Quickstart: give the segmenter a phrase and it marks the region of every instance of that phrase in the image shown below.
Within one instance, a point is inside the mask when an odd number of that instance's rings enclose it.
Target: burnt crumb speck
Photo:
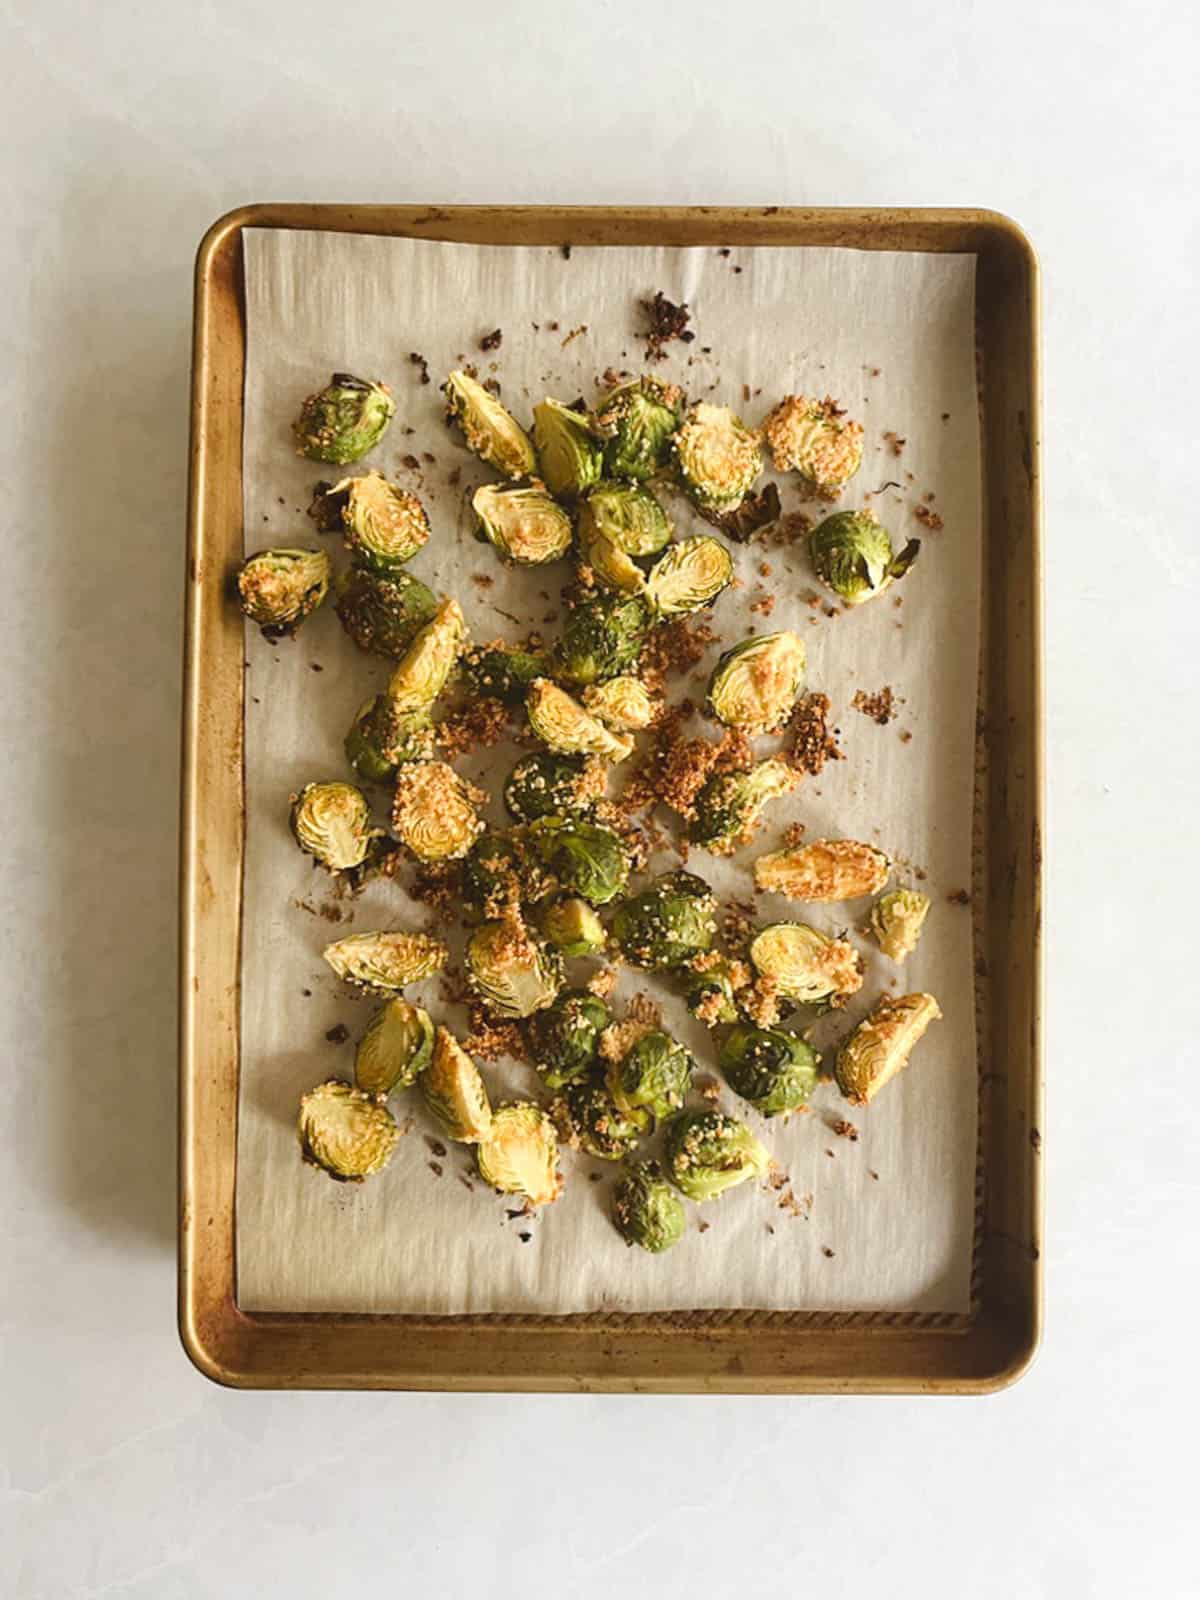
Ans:
[[[960,888],[951,891],[947,894],[946,898],[949,903],[964,906],[969,905],[971,897],[969,893],[966,889]]]
[[[533,1236],[531,1232],[527,1231],[521,1231],[518,1236],[521,1242],[524,1243],[530,1242]]]
[[[426,1136],[426,1142],[432,1155],[437,1158],[445,1158],[448,1152],[445,1144],[440,1140],[431,1136]]]
[[[310,668],[311,670],[318,673],[323,672],[324,668],[320,663],[314,662],[310,662]]]
[[[834,1250],[827,1246],[822,1246],[822,1255],[830,1259],[834,1258],[835,1254]]]
[[[421,464],[419,458],[414,454],[408,453],[401,458],[401,463],[407,470],[419,470]]]
[[[859,1138],[859,1130],[854,1124],[843,1118],[837,1118],[831,1125],[831,1129],[837,1136],[845,1138],[855,1143]]]
[[[500,382],[493,376],[483,379],[482,387],[495,398],[499,399],[502,392]]]
[[[569,243],[565,243],[560,246],[560,252],[564,260],[570,260],[572,253],[572,245]]]
[[[646,342],[648,359],[661,360],[666,358],[666,344],[673,340],[689,343],[695,339],[695,332],[689,327],[690,312],[686,302],[678,304],[671,301],[659,289],[651,300],[644,300],[641,305],[648,319],[648,330],[644,335]]]
[[[500,348],[503,338],[501,327],[497,327],[490,332],[482,336],[479,342],[479,347],[482,352],[489,352]]]
[[[601,1182],[603,1178],[603,1173],[596,1171],[588,1173],[588,1182],[595,1183]]]
[[[300,991],[303,997],[312,997],[312,992],[309,988],[304,988]]]
[[[506,1208],[506,1216],[508,1220],[515,1220],[523,1217],[528,1214],[523,1206],[519,1208]]]
[[[443,1175],[444,1169],[440,1162],[430,1160],[427,1164],[429,1168],[435,1175],[439,1177]]]
[[[419,380],[422,384],[429,384],[431,380],[426,358],[418,352],[410,352],[409,361],[420,369]]]
[[[338,1023],[325,1032],[325,1037],[328,1042],[339,1045],[347,1041],[350,1032],[344,1023]]]

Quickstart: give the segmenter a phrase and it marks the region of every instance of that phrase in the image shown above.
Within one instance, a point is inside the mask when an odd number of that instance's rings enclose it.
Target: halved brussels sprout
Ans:
[[[538,679],[531,685],[526,698],[527,715],[533,731],[551,750],[564,754],[592,754],[616,762],[623,761],[633,750],[633,741],[627,737],[612,733],[596,718],[592,717],[577,701],[549,679]]]
[[[902,962],[913,952],[919,940],[931,903],[929,897],[918,891],[900,888],[882,896],[872,909],[871,927],[884,953],[894,961]]]
[[[425,1011],[398,996],[386,1004],[372,1017],[357,1046],[355,1062],[355,1075],[358,1088],[365,1093],[381,1098],[413,1084],[428,1065],[431,1058],[434,1034],[433,1022]]]
[[[569,896],[549,902],[538,914],[537,919],[540,932],[563,956],[575,958],[594,954],[604,949],[606,942],[606,931],[598,915],[586,900],[578,896]]]
[[[280,548],[262,551],[247,559],[239,570],[236,582],[241,607],[246,617],[259,626],[266,638],[293,636],[306,618],[322,603],[328,590],[332,569],[329,556],[323,551]]]
[[[418,1081],[426,1104],[446,1137],[457,1143],[478,1143],[489,1136],[493,1117],[487,1090],[475,1062],[445,1027],[436,1028],[431,1060]]]
[[[466,946],[465,956],[468,979],[488,1010],[499,1017],[525,1018],[551,1004],[562,984],[562,960],[558,952],[531,935],[518,913],[511,911],[502,917],[484,922],[472,934]]]
[[[868,844],[848,839],[819,839],[806,844],[769,853],[759,858],[754,865],[755,883],[760,890],[779,893],[796,900],[813,903],[844,901],[877,892],[886,883],[890,870],[889,858],[884,852]]]
[[[646,581],[646,598],[659,617],[670,617],[687,614],[711,605],[733,579],[732,557],[726,547],[713,536],[697,535],[681,541],[671,547],[652,568]]]
[[[465,642],[465,624],[461,608],[455,600],[447,598],[441,602],[433,619],[422,627],[401,659],[390,680],[387,692],[399,714],[409,714],[426,711],[441,693]]]
[[[628,1246],[636,1245],[651,1253],[660,1253],[676,1244],[683,1235],[686,1221],[684,1207],[677,1193],[665,1179],[657,1161],[638,1161],[630,1163],[613,1193],[613,1222]]]
[[[881,593],[909,570],[919,553],[920,541],[912,538],[896,556],[888,533],[870,512],[837,512],[824,520],[810,534],[810,555],[816,575],[849,607],[856,606]]]
[[[562,636],[555,651],[555,671],[571,684],[586,685],[621,674],[636,662],[651,626],[651,616],[642,599],[625,595],[598,593],[573,605],[567,613]]]
[[[439,761],[422,761],[407,764],[398,771],[392,814],[392,825],[395,836],[421,861],[430,862],[458,859],[466,855],[484,827],[475,807],[475,798],[482,798],[446,763]]]
[[[303,1158],[340,1182],[360,1182],[387,1166],[401,1135],[398,1127],[387,1108],[348,1083],[334,1079],[321,1084],[301,1098],[298,1122],[298,1132]]]
[[[863,429],[861,424],[848,418],[830,397],[820,401],[800,395],[788,395],[772,410],[763,424],[763,432],[778,471],[794,470],[818,491],[827,495],[835,495],[859,469],[863,452]]]
[[[650,693],[641,679],[630,675],[622,675],[587,687],[582,697],[585,708],[615,732],[631,732],[643,730],[651,725],[659,713],[660,705]]]
[[[448,417],[458,425],[468,449],[508,479],[518,479],[533,474],[537,467],[534,447],[529,437],[503,405],[476,380],[462,371],[453,371],[444,386]]]
[[[534,408],[533,438],[538,460],[538,472],[552,495],[566,499],[574,499],[600,480],[602,470],[603,447],[597,438],[587,416],[548,397]]]
[[[422,582],[407,572],[399,571],[387,578],[358,567],[352,567],[340,575],[335,585],[335,608],[345,630],[360,649],[396,659],[400,658],[412,643],[418,631],[437,614],[438,597]]]
[[[756,971],[773,982],[778,993],[801,1004],[816,1004],[855,993],[862,985],[861,963],[855,948],[845,941],[827,937],[805,924],[787,922],[768,925],[755,936],[749,947],[749,957]]]
[[[752,488],[762,470],[762,456],[756,436],[729,407],[700,402],[692,406],[672,442],[676,467],[683,486],[698,506],[724,512],[734,509]]]
[[[520,759],[513,768],[505,784],[503,797],[507,811],[519,822],[530,822],[542,817],[561,817],[589,814],[604,795],[606,768],[597,760],[556,754],[552,752],[536,752]]]
[[[749,638],[722,653],[710,678],[707,695],[714,714],[727,725],[755,734],[773,731],[787,719],[803,686],[806,668],[806,651],[803,641],[790,629]]]
[[[644,595],[646,584],[645,574],[635,560],[624,552],[611,538],[581,516],[578,528],[580,560],[605,587],[625,596],[637,597]]]
[[[604,451],[605,470],[612,478],[644,480],[651,477],[665,466],[669,458],[671,440],[679,425],[683,396],[679,387],[646,375],[635,381],[615,388],[600,402],[593,419],[594,428],[607,440]]]
[[[358,460],[379,442],[395,413],[396,407],[389,388],[378,381],[366,381],[345,373],[334,373],[328,386],[305,400],[293,429],[301,454],[309,459],[338,464],[346,464]]]
[[[716,930],[716,902],[708,885],[696,875],[680,870],[661,876],[647,888],[619,905],[611,928],[615,939],[626,960],[648,969],[675,968],[711,946]]]
[[[522,703],[530,682],[549,672],[551,663],[547,652],[497,642],[484,646],[474,647],[467,651],[462,662],[464,673],[472,689],[480,697],[498,699],[509,704]]]
[[[568,989],[561,991],[551,1006],[535,1014],[527,1022],[527,1031],[536,1069],[548,1088],[558,1088],[589,1077],[599,1064],[598,1051],[600,1035],[613,1019],[604,1001],[586,989]]]
[[[558,1168],[558,1145],[553,1123],[540,1107],[530,1102],[516,1102],[498,1107],[493,1113],[489,1133],[476,1147],[476,1162],[481,1178],[500,1193],[523,1195],[533,1207],[556,1201],[563,1190],[563,1179]]]
[[[776,758],[762,761],[747,771],[720,772],[712,775],[705,783],[696,799],[696,812],[690,835],[692,841],[717,854],[731,854],[751,838],[766,804],[772,799],[788,793],[798,786],[801,774],[789,763]]]
[[[369,806],[361,791],[346,782],[309,783],[293,798],[290,819],[292,830],[301,849],[313,856],[331,872],[336,873],[360,866],[367,857],[374,841],[382,836],[381,830],[372,827]]]
[[[584,1081],[568,1084],[561,1099],[555,1102],[552,1111],[565,1138],[597,1159],[618,1161],[631,1152],[641,1138],[653,1130],[652,1114],[642,1109],[621,1110],[614,1102],[604,1086]]]
[[[756,1027],[745,1022],[735,1025],[720,1046],[719,1065],[730,1087],[766,1117],[791,1113],[807,1103],[818,1081],[819,1056],[803,1039],[782,1029]]]
[[[565,819],[546,817],[532,823],[528,829],[529,843],[543,865],[564,891],[580,896],[594,906],[606,905],[624,891],[630,868],[629,854],[620,835],[608,827],[577,818]]]
[[[431,533],[428,518],[419,497],[397,484],[390,483],[382,473],[373,471],[364,475],[343,480],[328,492],[342,501],[341,514],[347,547],[351,550],[356,563],[384,575],[398,571],[425,545]]]
[[[691,1014],[709,1028],[738,1021],[740,1014],[736,998],[738,989],[749,982],[750,974],[744,963],[734,961],[709,950],[679,969],[685,1003]]]
[[[867,1104],[907,1063],[913,1049],[931,1022],[942,1017],[936,998],[926,993],[912,993],[903,996],[883,998],[840,1048],[836,1058],[834,1075],[840,1092],[854,1104]]]
[[[382,782],[389,778],[403,762],[426,759],[431,755],[433,746],[432,726],[428,711],[401,713],[387,694],[373,696],[360,707],[344,742],[347,759],[362,779]]]
[[[636,1109],[648,1110],[657,1121],[664,1120],[682,1107],[690,1089],[695,1063],[688,1049],[660,1030],[652,1029],[637,1039],[621,1060],[610,1063],[606,1075],[606,1086],[615,1104],[624,1112]]]
[[[443,969],[449,958],[448,949],[442,942],[428,935],[398,931],[373,931],[349,936],[325,947],[323,957],[338,977],[367,992],[391,995],[405,987]]]
[[[461,886],[463,902],[470,912],[487,920],[497,919],[513,908],[540,899],[551,887],[534,852],[530,849],[525,830],[515,829],[505,833],[489,830],[481,835],[471,849],[464,864]]]
[[[649,490],[635,484],[611,482],[602,482],[589,491],[580,508],[579,515],[581,540],[585,545],[595,535],[605,538],[630,558],[654,556],[669,543],[672,533],[672,524],[661,504]]]
[[[744,1124],[718,1111],[699,1111],[679,1115],[667,1127],[664,1155],[667,1173],[672,1183],[692,1200],[701,1202],[717,1198],[728,1189],[766,1173],[769,1163],[769,1153]]]
[[[515,563],[526,565],[546,564],[559,559],[569,551],[573,536],[572,520],[539,484],[506,487],[484,484],[474,492],[472,504],[481,534],[503,555]]]

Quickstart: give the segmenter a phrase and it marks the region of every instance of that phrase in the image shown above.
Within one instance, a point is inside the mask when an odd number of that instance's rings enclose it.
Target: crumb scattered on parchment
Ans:
[[[457,1176],[460,1183],[470,1192],[474,1192],[475,1185],[469,1177],[460,1173]]]
[[[564,260],[570,260],[572,253],[572,245],[569,243],[565,243],[560,246],[560,251],[561,255]]]
[[[898,702],[891,687],[886,686],[877,691],[869,693],[860,689],[854,695],[851,703],[854,708],[881,726],[886,726],[898,713]]]
[[[560,348],[564,348],[569,344],[582,335],[588,332],[588,324],[580,324],[568,332],[561,342]]]
[[[431,1153],[434,1157],[444,1159],[448,1153],[446,1145],[440,1140],[432,1136],[426,1135],[426,1143]]]
[[[768,617],[772,614],[776,604],[776,596],[770,593],[759,591],[756,598],[751,602],[748,609],[751,613],[758,614]]]
[[[429,384],[431,381],[427,359],[418,352],[410,352],[409,361],[420,369],[420,384]]]
[[[901,455],[906,444],[906,438],[893,431],[885,431],[882,438],[889,445],[892,455],[897,457]]]
[[[931,531],[936,532],[942,530],[944,526],[943,518],[928,505],[920,502],[914,508],[914,514],[918,520]]]
[[[805,695],[798,701],[785,726],[785,758],[801,771],[814,778],[822,771],[827,761],[844,759],[844,755],[828,725],[830,702],[826,695],[818,692]]]
[[[443,1175],[444,1169],[441,1163],[431,1159],[427,1164],[430,1170],[439,1178]]]
[[[704,617],[679,617],[653,629],[641,651],[638,664],[639,674],[651,692],[661,692],[668,677],[686,674],[703,658],[716,636],[710,620]]]
[[[690,314],[687,303],[675,304],[660,291],[655,292],[654,298],[641,303],[648,320],[648,330],[644,336],[646,341],[648,358],[653,361],[665,359],[667,354],[665,346],[673,339],[685,343],[691,343],[695,337],[694,331],[689,328]]]
[[[586,985],[587,989],[601,999],[606,999],[612,992],[616,985],[618,977],[617,970],[613,967],[602,967],[589,978]]]
[[[345,1023],[338,1023],[325,1032],[326,1041],[338,1045],[346,1042],[349,1037],[349,1031]]]
[[[480,747],[489,747],[503,740],[508,733],[510,721],[509,708],[500,700],[487,697],[470,701],[454,710],[435,727],[436,742],[449,760],[472,753]]]
[[[783,846],[788,849],[793,849],[799,846],[802,842],[807,829],[805,823],[794,821],[786,827],[783,837]]]
[[[947,902],[964,906],[969,905],[971,897],[969,893],[966,889],[960,888],[949,892],[946,897]]]
[[[498,349],[501,345],[503,337],[502,329],[498,327],[480,338],[479,347],[481,351],[488,352]]]
[[[699,1095],[709,1104],[715,1105],[720,1101],[721,1087],[719,1081],[711,1076],[706,1075],[695,1079],[694,1086]]]
[[[312,915],[332,923],[341,922],[348,913],[340,906],[333,902],[326,901],[316,905],[305,899],[296,899],[292,902],[296,907]]]
[[[855,1125],[843,1118],[838,1118],[831,1123],[831,1128],[835,1135],[842,1137],[854,1142],[859,1139],[859,1130]]]
[[[407,1136],[412,1130],[415,1125],[415,1119],[410,1115],[402,1118],[398,1118],[396,1123],[398,1134],[402,1137]]]
[[[745,733],[737,729],[726,729],[719,741],[686,737],[682,730],[692,711],[691,702],[685,701],[665,712],[648,747],[617,802],[626,816],[661,803],[685,819],[694,817],[696,800],[707,779],[715,773],[750,768],[754,753]]]
[[[822,1254],[827,1258],[833,1258],[835,1254],[834,1250],[827,1246],[822,1246]]]
[[[899,734],[900,741],[904,743],[911,742],[913,735],[911,731],[907,730],[903,730]]]
[[[708,1231],[711,1225],[708,1221],[702,1219],[697,1222],[697,1228],[698,1232],[703,1233]]]
[[[879,1181],[879,1173],[873,1169],[868,1169],[868,1176],[874,1181]]]

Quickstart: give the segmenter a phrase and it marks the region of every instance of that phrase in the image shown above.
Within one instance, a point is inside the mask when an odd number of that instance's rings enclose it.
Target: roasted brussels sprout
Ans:
[[[483,922],[470,936],[465,953],[468,980],[488,1010],[499,1017],[525,1018],[552,1003],[562,983],[562,960],[558,952],[533,936],[525,926],[519,914],[511,910],[499,918]]]
[[[537,1072],[549,1088],[557,1088],[588,1078],[598,1066],[598,1050],[600,1035],[612,1020],[609,1009],[601,999],[586,989],[569,989],[561,991],[551,1006],[533,1015],[527,1023],[527,1033]]]
[[[543,817],[562,817],[589,813],[603,796],[605,787],[605,769],[599,761],[547,752],[536,752],[520,759],[513,768],[504,786],[504,802],[507,810],[518,822],[530,822]]]
[[[421,628],[402,657],[390,680],[387,692],[399,714],[410,714],[428,710],[443,690],[465,641],[465,625],[461,609],[455,600],[447,598],[440,603],[434,617]]]
[[[720,1047],[719,1066],[731,1088],[766,1117],[793,1112],[807,1103],[817,1083],[819,1060],[817,1053],[799,1036],[781,1029],[758,1027],[740,1022],[727,1035]]]
[[[537,919],[540,932],[562,955],[573,958],[591,955],[603,950],[606,942],[606,934],[603,924],[596,912],[586,900],[578,896],[568,896],[550,901],[539,911]]]
[[[631,1152],[641,1138],[652,1131],[653,1121],[650,1113],[642,1109],[620,1110],[604,1086],[584,1081],[570,1083],[552,1109],[565,1139],[598,1159],[618,1161]]]
[[[266,638],[278,638],[294,635],[304,621],[323,601],[327,592],[332,571],[330,559],[324,551],[280,548],[262,551],[246,560],[237,574],[237,589],[242,610],[248,619],[258,625]]]
[[[670,547],[651,569],[646,582],[645,597],[658,617],[671,617],[691,613],[711,605],[733,579],[733,564],[731,554],[720,541],[710,535],[697,535],[681,541]]]
[[[764,1176],[770,1163],[767,1151],[744,1124],[718,1111],[683,1113],[667,1125],[664,1154],[666,1170],[672,1183],[692,1200],[701,1202],[717,1198],[728,1189],[750,1179]]]
[[[437,1026],[430,1063],[420,1076],[419,1083],[426,1104],[447,1138],[458,1143],[477,1143],[489,1136],[493,1116],[487,1091],[476,1064],[451,1033],[444,1026]]]
[[[716,903],[707,883],[693,874],[680,870],[659,877],[647,888],[619,905],[612,926],[613,937],[625,958],[638,966],[653,969],[675,968],[711,946],[716,930]]]
[[[886,883],[890,869],[889,859],[884,852],[868,844],[846,839],[822,840],[762,855],[754,864],[755,883],[760,890],[779,893],[796,900],[808,902],[837,902],[875,893]]]
[[[529,825],[528,838],[533,851],[563,891],[580,896],[594,906],[606,905],[624,891],[630,868],[629,855],[621,836],[610,828],[578,818],[566,819],[545,817]]]
[[[533,441],[536,449],[539,475],[552,495],[564,499],[575,499],[600,480],[604,450],[587,416],[548,397],[534,408]]]
[[[359,710],[344,742],[347,759],[361,778],[381,782],[391,777],[401,763],[429,758],[433,745],[432,726],[428,711],[400,712],[388,695],[373,696]]]
[[[894,961],[903,962],[915,949],[931,904],[929,897],[918,891],[901,888],[881,896],[871,911],[871,927],[884,953]]]
[[[365,861],[374,841],[381,836],[381,830],[372,827],[369,806],[361,791],[346,782],[309,783],[299,794],[292,797],[290,820],[293,833],[302,850],[313,856],[331,872],[337,873],[358,867]]]
[[[380,472],[370,472],[361,476],[349,478],[334,486],[330,493],[342,502],[341,514],[347,547],[351,550],[355,563],[386,576],[396,573],[425,545],[431,533],[428,518],[419,497],[397,484],[390,483]]]
[[[623,761],[633,750],[633,741],[627,737],[610,732],[598,719],[592,716],[571,696],[549,679],[538,679],[531,685],[526,698],[527,713],[532,730],[551,750],[564,754],[598,755],[615,762]]]
[[[745,963],[733,961],[715,951],[710,950],[693,959],[679,970],[685,1004],[692,1015],[709,1028],[737,1021],[740,1015],[736,998],[738,989],[750,982],[750,973]]]
[[[606,1086],[615,1104],[624,1112],[636,1109],[648,1110],[657,1121],[664,1120],[682,1107],[690,1087],[695,1064],[689,1050],[661,1030],[653,1029],[642,1034],[620,1060],[610,1063],[606,1075]]]
[[[465,782],[446,762],[430,760],[406,764],[398,771],[392,814],[394,835],[421,861],[432,862],[456,859],[465,856],[484,827],[476,809],[476,802],[487,798]]]
[[[825,518],[810,534],[810,555],[816,575],[850,607],[856,606],[883,592],[892,582],[904,576],[919,554],[920,541],[912,538],[896,556],[888,533],[870,512],[842,511]]]
[[[753,734],[769,732],[779,727],[791,712],[805,680],[806,650],[803,641],[793,632],[786,630],[745,639],[722,654],[710,678],[707,695],[714,714],[724,723]]]
[[[651,1253],[660,1253],[678,1242],[685,1229],[685,1210],[677,1193],[665,1179],[657,1161],[636,1161],[629,1164],[613,1193],[613,1222],[628,1246],[636,1245]]]
[[[490,830],[482,834],[473,846],[464,863],[461,885],[462,901],[472,913],[488,920],[500,918],[510,909],[540,899],[551,887],[534,852],[530,849],[525,830],[515,829],[503,834]]]
[[[335,585],[335,608],[346,632],[360,649],[396,659],[400,658],[412,643],[419,629],[432,620],[438,609],[438,597],[422,582],[407,572],[399,571],[387,578],[355,566],[340,575]]]
[[[836,1057],[834,1074],[839,1091],[854,1104],[866,1104],[906,1065],[913,1049],[931,1022],[942,1017],[941,1010],[933,996],[925,993],[912,993],[903,996],[883,998],[842,1045]]]
[[[763,424],[763,432],[778,471],[794,470],[821,494],[834,496],[859,469],[863,453],[863,429],[861,424],[848,418],[829,396],[820,401],[800,395],[788,395],[772,410]]]
[[[637,661],[651,625],[650,612],[640,599],[626,595],[598,593],[575,604],[567,613],[562,636],[555,652],[555,672],[572,685],[587,685],[622,674]]]
[[[861,963],[853,946],[842,940],[827,937],[805,924],[786,922],[768,925],[757,934],[750,944],[749,954],[752,965],[760,975],[771,980],[777,993],[800,1004],[814,1005],[856,992],[862,985]]]
[[[715,773],[706,781],[696,800],[696,813],[689,837],[715,854],[731,854],[751,838],[764,806],[772,799],[788,793],[798,785],[800,776],[796,768],[783,760],[772,758],[761,762],[749,770]]]
[[[586,687],[582,699],[585,708],[612,730],[618,732],[632,732],[646,729],[655,721],[661,709],[661,704],[650,693],[641,679],[630,675],[623,675]]]
[[[671,540],[672,525],[661,504],[649,490],[635,484],[606,481],[599,484],[589,491],[579,510],[581,539],[586,544],[594,534],[607,539],[628,557],[652,557],[662,550]]]
[[[690,408],[682,425],[672,439],[676,468],[684,488],[698,506],[723,512],[735,509],[753,486],[762,470],[761,452],[755,435],[729,407],[700,402]]]
[[[538,565],[553,562],[566,554],[572,544],[573,530],[570,517],[539,484],[501,487],[486,483],[475,491],[472,504],[481,534],[506,558],[521,565]]]
[[[397,996],[386,1004],[372,1017],[357,1046],[355,1062],[355,1075],[358,1088],[365,1093],[381,1098],[413,1084],[428,1065],[431,1058],[434,1034],[432,1021],[426,1011]]]
[[[450,956],[446,946],[429,935],[396,931],[373,931],[349,936],[325,947],[323,957],[338,977],[367,992],[389,995],[444,968]]]
[[[646,578],[642,567],[606,534],[581,516],[578,528],[580,557],[583,564],[606,588],[625,596],[636,597],[644,595],[646,588]]]
[[[447,416],[459,426],[468,449],[508,479],[518,479],[536,473],[537,463],[533,445],[529,437],[503,405],[476,380],[462,371],[455,371],[450,374],[443,391],[447,400]]]
[[[386,1167],[400,1138],[400,1130],[386,1107],[342,1080],[329,1080],[304,1095],[299,1106],[298,1135],[304,1160],[323,1169],[330,1177],[343,1182],[359,1182]]]
[[[467,651],[462,660],[464,673],[473,691],[480,697],[498,699],[509,704],[522,703],[530,683],[537,677],[545,676],[551,667],[550,657],[543,651],[497,642],[489,645],[474,647]]]
[[[615,388],[600,402],[593,419],[596,432],[605,438],[604,467],[611,478],[645,480],[663,469],[669,458],[671,440],[679,425],[683,396],[678,386],[665,383],[647,374],[635,381]]]
[[[501,1193],[523,1195],[533,1207],[551,1203],[562,1193],[563,1180],[558,1168],[558,1144],[553,1122],[537,1105],[529,1102],[516,1102],[498,1107],[493,1113],[489,1133],[476,1147],[476,1161],[479,1173],[486,1183]]]
[[[293,429],[301,455],[313,460],[345,465],[358,460],[379,442],[397,409],[388,386],[376,381],[366,381],[345,373],[334,373],[328,386],[305,400]]]

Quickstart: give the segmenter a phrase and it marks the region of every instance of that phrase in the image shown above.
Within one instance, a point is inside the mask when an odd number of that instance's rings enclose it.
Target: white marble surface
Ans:
[[[1004,1597],[1188,1595],[1200,1582],[1192,1522],[1197,1308],[1195,902],[1186,874],[1197,811],[1195,485],[1198,212],[1197,17],[1188,0],[792,5],[458,3],[425,27],[417,7],[241,0],[239,4],[9,2],[0,7],[6,134],[0,149],[5,523],[0,668],[4,676],[3,1026],[0,1593],[15,1600],[206,1600],[269,1593],[305,1600],[377,1589],[431,1597],[746,1593]],[[1013,1391],[987,1401],[739,1401],[242,1395],[217,1391],[190,1369],[175,1339],[172,1246],[176,757],[191,257],[208,221],[246,199],[330,199],[987,204],[1017,216],[1040,249],[1045,273],[1050,821],[1048,1340],[1032,1373]]]

